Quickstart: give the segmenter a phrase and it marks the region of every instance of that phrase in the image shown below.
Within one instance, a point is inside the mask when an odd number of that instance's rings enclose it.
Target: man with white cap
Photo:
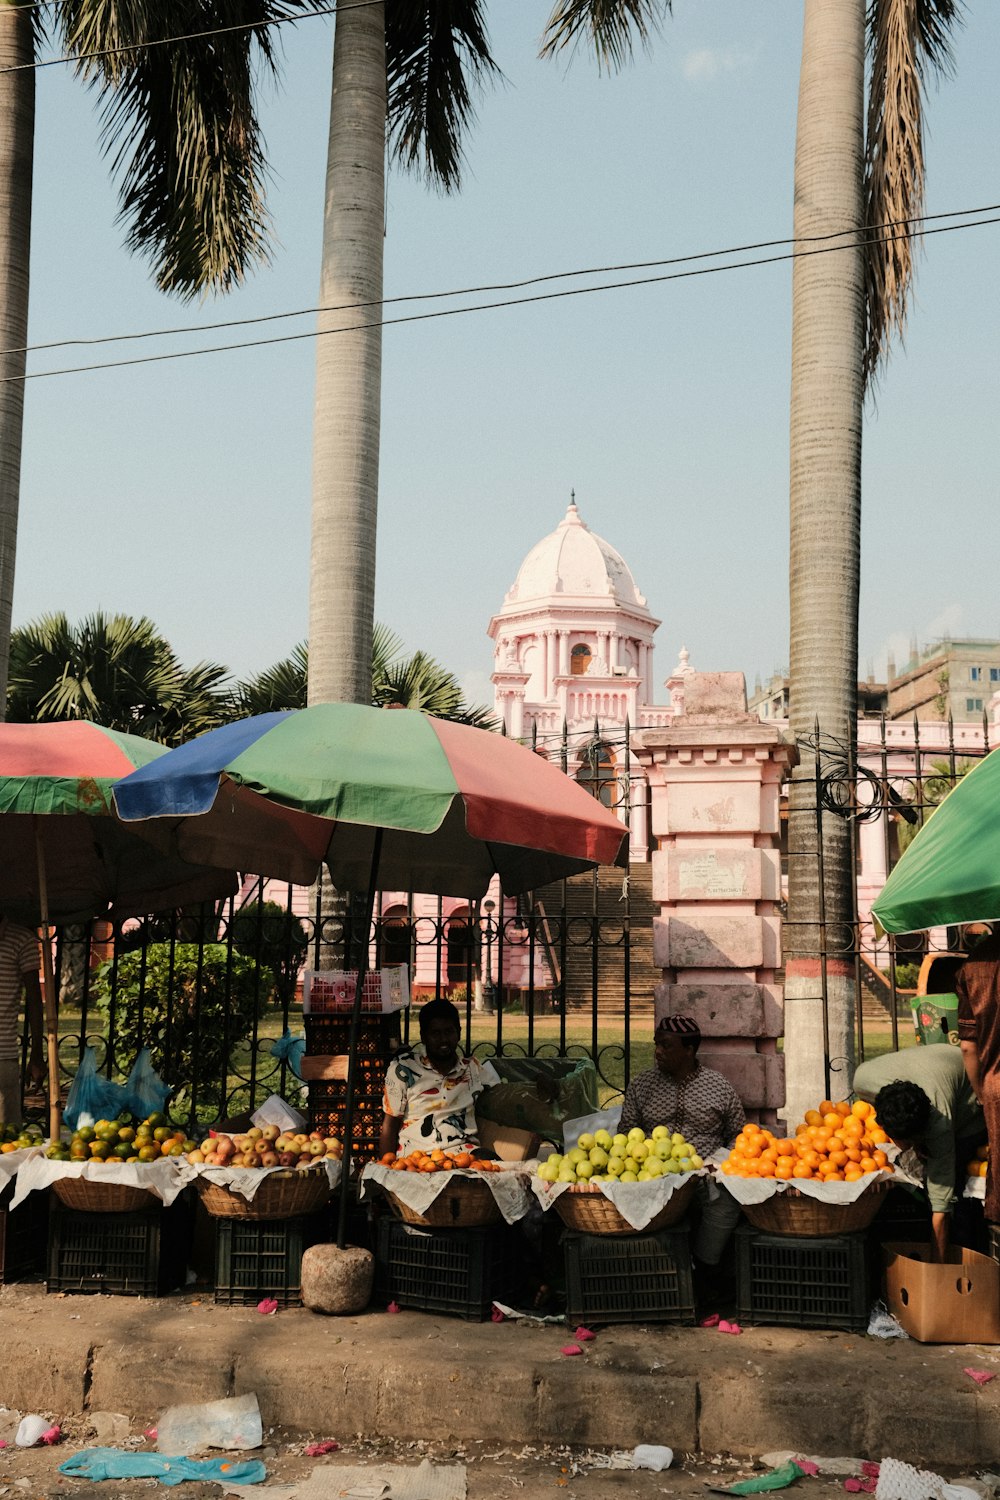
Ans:
[[[703,1066],[697,1058],[702,1032],[692,1017],[676,1015],[661,1017],[654,1032],[655,1066],[633,1077],[626,1090],[619,1128],[624,1133],[637,1126],[648,1132],[660,1124],[682,1133],[705,1159],[731,1145],[747,1120],[743,1106],[731,1083],[719,1071]],[[692,1243],[699,1301],[729,1300],[731,1293],[720,1272],[720,1262],[742,1210],[735,1198],[704,1177],[698,1183],[699,1216]]]

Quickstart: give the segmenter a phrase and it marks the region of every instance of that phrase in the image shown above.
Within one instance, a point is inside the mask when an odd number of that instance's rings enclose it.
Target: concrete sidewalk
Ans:
[[[1000,1378],[980,1388],[963,1371],[967,1365],[1000,1373],[1000,1348],[928,1346],[840,1333],[757,1328],[738,1336],[664,1325],[601,1330],[580,1359],[561,1355],[567,1329],[510,1322],[479,1325],[427,1314],[374,1311],[357,1318],[324,1318],[296,1308],[267,1318],[250,1309],[217,1306],[206,1296],[180,1293],[160,1300],[47,1294],[39,1284],[0,1287],[0,1405],[59,1417],[111,1410],[148,1423],[170,1404],[256,1391],[266,1426],[346,1440],[355,1435],[454,1442],[492,1441],[622,1448],[653,1441],[690,1454],[755,1454],[782,1449],[877,1458],[889,1452],[937,1468],[997,1467],[1000,1456]]]

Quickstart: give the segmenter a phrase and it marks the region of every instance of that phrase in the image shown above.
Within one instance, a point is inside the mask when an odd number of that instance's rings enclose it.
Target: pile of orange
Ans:
[[[989,1145],[983,1145],[978,1148],[974,1157],[967,1163],[966,1172],[969,1177],[986,1177],[988,1168],[989,1154]]]
[[[722,1174],[731,1176],[826,1181],[854,1181],[881,1170],[892,1171],[885,1152],[881,1148],[887,1141],[886,1132],[878,1125],[873,1105],[861,1100],[852,1103],[823,1100],[818,1109],[808,1111],[793,1137],[779,1138],[756,1124],[747,1124],[737,1137],[730,1155],[720,1167]]]
[[[467,1169],[489,1172],[501,1170],[496,1162],[477,1158],[467,1151],[445,1152],[439,1148],[427,1153],[417,1150],[401,1158],[389,1152],[380,1158],[380,1164],[389,1167],[393,1170],[426,1173]]]

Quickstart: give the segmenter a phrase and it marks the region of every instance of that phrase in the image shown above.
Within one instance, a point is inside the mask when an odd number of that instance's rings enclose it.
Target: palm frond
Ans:
[[[633,57],[633,30],[642,48],[648,48],[652,34],[658,31],[662,23],[671,12],[673,0],[557,0],[544,29],[540,56],[549,58],[567,47],[575,47],[584,39],[592,45],[601,68],[620,70]]]
[[[299,642],[288,657],[250,679],[237,684],[230,698],[231,717],[243,717],[275,711],[305,708],[307,701],[307,678],[308,652],[304,642]]]
[[[257,70],[275,71],[274,41],[267,20],[309,9],[308,0],[174,0],[169,6],[146,0],[62,0],[60,15],[66,49],[80,56],[78,71],[101,91],[102,144],[120,184],[120,221],[128,225],[126,245],[152,262],[160,289],[186,298],[209,291],[225,291],[244,280],[252,266],[269,260],[269,224],[263,196],[267,167],[256,109]],[[109,48],[126,50],[88,59],[83,54]],[[167,38],[191,33],[191,40],[155,46]],[[196,34],[221,28],[223,34],[207,37]],[[249,28],[226,33],[227,26]]]
[[[386,9],[387,113],[390,155],[406,168],[416,170],[446,192],[459,186],[463,158],[462,137],[474,120],[472,88],[501,75],[491,53],[481,0],[394,0]]]
[[[871,71],[865,155],[865,222],[870,231],[866,255],[866,296],[867,318],[865,377],[870,384],[886,356],[893,334],[903,335],[913,268],[912,221],[922,213],[924,193],[923,113],[928,72],[951,72],[951,31],[960,23],[962,11],[959,0],[872,0],[868,12],[868,37]]]

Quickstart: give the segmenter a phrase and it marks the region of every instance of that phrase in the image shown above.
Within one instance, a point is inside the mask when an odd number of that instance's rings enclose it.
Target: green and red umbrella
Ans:
[[[166,747],[84,721],[0,725],[0,913],[31,926],[43,926],[47,937],[49,924],[107,916],[114,920],[228,895],[237,885],[232,870],[195,867],[176,855],[158,851],[115,818],[110,787],[125,775],[167,753]],[[46,1027],[49,1037],[50,1129],[58,1133],[57,1019],[49,942],[42,942]]]
[[[438,894],[483,895],[496,875],[505,893],[516,894],[602,864],[626,864],[629,833],[614,816],[560,770],[533,752],[496,734],[405,710],[390,711],[352,704],[318,704],[304,710],[256,716],[212,731],[133,773],[113,791],[118,812],[185,857],[306,884],[313,882],[324,863],[340,890],[368,890],[365,932],[370,926],[376,886]],[[367,945],[363,942],[352,1015],[345,1113],[344,1174],[349,1170],[358,1027]],[[345,1244],[347,1193],[341,1199],[338,1244]]]

